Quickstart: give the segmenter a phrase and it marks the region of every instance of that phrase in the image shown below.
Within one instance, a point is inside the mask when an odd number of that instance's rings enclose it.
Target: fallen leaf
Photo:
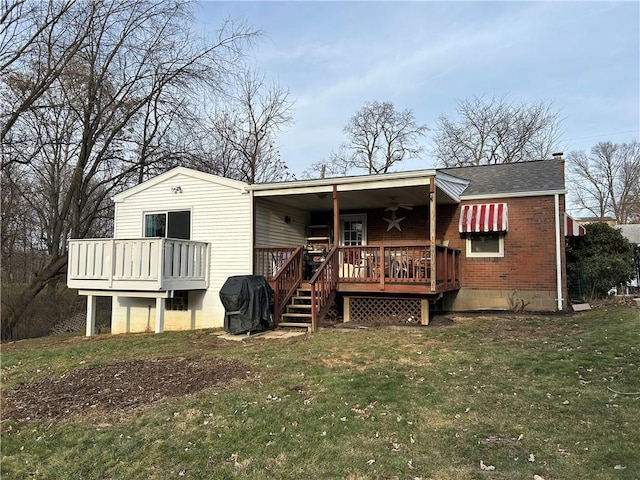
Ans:
[[[486,465],[481,459],[480,464],[480,466],[481,470],[486,471],[493,471],[495,470],[495,466],[491,465]]]

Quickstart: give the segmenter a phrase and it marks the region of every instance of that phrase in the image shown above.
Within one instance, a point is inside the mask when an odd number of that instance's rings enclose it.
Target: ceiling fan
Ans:
[[[410,204],[400,203],[397,201],[397,197],[389,197],[391,201],[389,202],[387,208],[384,210],[387,211],[395,212],[397,211],[401,208],[408,210],[412,210],[413,208],[413,204]]]

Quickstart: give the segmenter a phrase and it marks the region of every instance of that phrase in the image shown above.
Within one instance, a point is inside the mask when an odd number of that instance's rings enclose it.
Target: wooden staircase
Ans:
[[[311,311],[312,307],[311,290],[309,283],[302,283],[290,300],[286,307],[285,311],[281,316],[277,324],[280,327],[306,328],[311,332],[312,326],[312,315]]]

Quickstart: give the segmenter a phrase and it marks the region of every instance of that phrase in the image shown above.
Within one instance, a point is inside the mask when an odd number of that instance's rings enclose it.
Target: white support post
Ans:
[[[155,323],[155,333],[162,333],[164,330],[164,317],[165,309],[164,311],[165,303],[164,298],[157,297],[156,300]]]
[[[86,336],[89,337],[93,336],[95,331],[96,306],[95,297],[92,295],[87,295],[87,300],[86,323]]]

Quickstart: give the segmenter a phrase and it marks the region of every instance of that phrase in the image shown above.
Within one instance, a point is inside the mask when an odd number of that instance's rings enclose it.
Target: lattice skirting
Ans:
[[[351,297],[349,300],[349,321],[354,322],[379,323],[392,324],[420,324],[422,319],[422,308],[421,299],[417,298],[396,298],[380,297],[374,298],[370,297],[366,298]]]

